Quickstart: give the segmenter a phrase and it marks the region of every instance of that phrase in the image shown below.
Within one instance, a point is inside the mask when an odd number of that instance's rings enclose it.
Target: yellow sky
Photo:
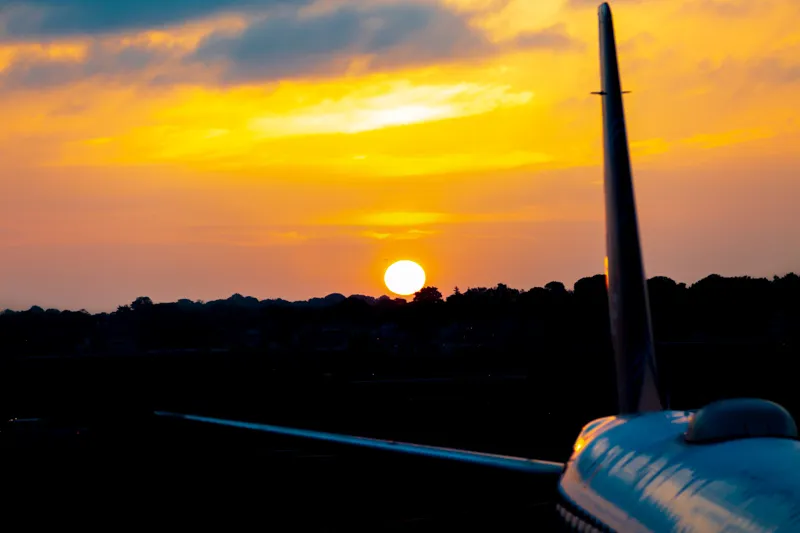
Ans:
[[[577,278],[602,272],[603,234],[600,103],[588,93],[599,88],[596,4],[583,0],[317,1],[280,4],[265,0],[263,12],[229,9],[169,19],[156,14],[142,24],[98,29],[77,16],[74,27],[35,21],[20,25],[17,11],[0,12],[0,152],[4,164],[0,170],[0,307],[56,306],[107,310],[143,294],[158,300],[221,298],[236,292],[260,297],[307,298],[332,292],[382,294],[382,272],[394,259],[416,259],[427,269],[429,282],[448,294],[452,288],[507,283],[525,289],[557,279],[571,285]],[[691,282],[710,273],[769,275],[800,269],[800,209],[800,155],[800,4],[794,0],[618,0],[614,7],[626,102],[647,273]],[[46,1],[27,0],[38,15]]]

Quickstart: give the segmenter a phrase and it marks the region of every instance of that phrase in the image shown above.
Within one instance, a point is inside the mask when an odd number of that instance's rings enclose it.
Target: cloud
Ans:
[[[97,42],[90,45],[83,56],[79,58],[59,56],[49,56],[38,53],[23,53],[16,56],[13,60],[0,74],[0,86],[6,89],[43,89],[76,82],[100,76],[111,77],[118,79],[129,77],[148,67],[164,63],[169,57],[164,49],[143,45],[113,46]]]
[[[25,49],[16,55],[0,74],[0,86],[9,89],[42,89],[97,78],[127,80],[147,70],[146,82],[152,85],[201,84],[217,83],[230,84],[328,77],[422,66],[448,61],[465,61],[481,59],[502,52],[538,49],[560,51],[582,49],[583,44],[569,36],[563,24],[532,32],[523,33],[501,42],[492,42],[482,30],[471,25],[469,12],[457,12],[437,3],[404,3],[397,4],[375,4],[359,9],[350,4],[332,10],[305,12],[293,9],[257,19],[238,32],[219,30],[208,35],[193,48],[113,37],[92,37],[81,54],[49,54],[47,48]],[[246,3],[229,1],[213,5],[242,6]],[[199,6],[211,7],[210,0],[204,0]]]
[[[568,0],[567,4],[571,7],[579,8],[592,7],[596,8],[601,4],[600,0]],[[613,5],[622,4],[637,4],[642,3],[643,0],[614,0],[612,7],[613,10]]]
[[[772,55],[745,59],[739,59],[728,57],[718,64],[714,64],[711,60],[704,60],[699,63],[697,71],[706,79],[729,87],[733,86],[751,89],[760,86],[767,86],[773,89],[794,84],[800,81],[800,63],[794,60],[800,48],[796,47],[791,47]]]
[[[88,102],[81,102],[73,101],[58,106],[49,113],[49,116],[55,118],[79,115],[84,112],[90,109]],[[0,85],[3,83],[0,80]]]
[[[800,63],[790,63],[775,57],[770,57],[761,60],[751,66],[750,71],[751,79],[756,80],[762,83],[766,82],[771,85],[781,85],[792,84],[800,82]]]
[[[310,15],[294,14],[271,17],[257,21],[239,33],[220,32],[212,34],[202,41],[190,61],[222,65],[224,82],[343,75],[355,68],[370,71],[429,64],[451,59],[474,59],[502,51],[535,48],[562,50],[580,48],[580,44],[569,36],[561,25],[536,32],[525,33],[511,40],[499,43],[490,42],[482,31],[472,26],[467,17],[438,4],[403,3],[375,5],[363,9],[347,6],[334,11]]]
[[[411,230],[399,231],[364,231],[360,233],[360,235],[367,238],[381,241],[389,239],[392,240],[416,240],[434,235],[440,232],[433,230],[429,230],[409,229]]]
[[[308,4],[309,0],[98,0],[19,0],[0,4],[0,39],[32,39],[78,35],[92,35],[168,26],[220,13],[267,9],[283,6],[300,6]]]
[[[540,48],[556,50],[570,50],[568,49],[582,50],[584,47],[583,43],[575,40],[567,34],[565,24],[559,24],[538,31],[530,32],[526,32],[518,35],[506,45],[510,48],[519,48],[523,49],[534,48],[538,49]]]
[[[240,246],[291,246],[305,243],[314,238],[311,233],[286,227],[272,226],[242,225],[203,225],[187,227],[190,236],[186,239],[192,243],[221,244]]]
[[[384,227],[393,226],[414,226],[431,224],[446,221],[449,214],[437,212],[408,212],[377,212],[365,214],[356,218],[356,222],[364,225]]]
[[[656,43],[657,41],[653,34],[648,32],[644,32],[635,35],[629,39],[619,42],[618,49],[620,53],[633,53],[639,51],[644,48],[650,47]]]
[[[754,13],[757,9],[761,11],[772,7],[770,2],[763,0],[724,0],[696,0],[686,3],[683,7],[684,11],[688,13],[700,13],[723,17],[741,17],[748,16]]]
[[[534,97],[531,92],[513,92],[509,86],[491,85],[461,84],[413,85],[407,82],[394,82],[388,91],[377,95],[371,89],[353,92],[338,100],[328,99],[314,105],[294,108],[290,113],[262,113],[248,121],[250,128],[258,133],[260,138],[332,133],[356,133],[388,127],[481,114],[500,108],[524,105]],[[370,163],[366,154],[355,155],[354,160]]]

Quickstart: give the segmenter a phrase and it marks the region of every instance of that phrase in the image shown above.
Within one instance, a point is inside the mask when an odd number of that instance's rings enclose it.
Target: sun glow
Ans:
[[[403,296],[407,296],[415,293],[424,287],[426,278],[425,273],[421,266],[412,261],[407,260],[403,260],[394,263],[387,269],[384,278],[387,288],[394,293]]]
[[[315,88],[298,85],[291,86],[296,94],[290,99],[280,90],[269,96],[279,109],[281,105],[287,106],[283,110],[259,114],[248,121],[247,127],[256,140],[296,136],[326,134],[354,134],[394,126],[409,125],[445,119],[479,115],[499,109],[527,105],[534,96],[531,91],[514,91],[511,86],[490,83],[482,84],[469,83],[417,85],[407,81],[388,84],[371,84],[367,82],[347,95],[339,97],[330,96],[326,91],[334,91],[331,87],[323,86]],[[309,103],[298,105],[297,101]]]

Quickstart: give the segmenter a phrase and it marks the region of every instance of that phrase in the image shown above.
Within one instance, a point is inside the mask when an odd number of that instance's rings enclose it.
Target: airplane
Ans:
[[[796,423],[784,408],[766,400],[747,398],[717,401],[697,410],[672,410],[657,370],[646,283],[640,243],[612,13],[608,2],[599,6],[601,89],[604,132],[604,181],[607,251],[605,266],[617,378],[618,414],[586,423],[575,440],[571,457],[564,463],[482,453],[174,412],[156,411],[155,416],[273,434],[519,471],[534,476],[557,477],[555,510],[565,528],[586,532],[683,532],[774,533],[800,530],[800,445]]]

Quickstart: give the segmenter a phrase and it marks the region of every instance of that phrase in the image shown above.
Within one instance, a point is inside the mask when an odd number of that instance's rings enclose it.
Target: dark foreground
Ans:
[[[550,531],[555,481],[487,468],[252,433],[242,430],[201,426],[185,421],[152,419],[153,410],[180,412],[557,461],[566,460],[582,424],[615,411],[613,369],[610,365],[584,366],[568,349],[560,356],[570,371],[556,372],[532,363],[530,369],[492,369],[467,375],[429,373],[415,379],[387,374],[356,380],[334,373],[274,369],[269,358],[247,356],[22,358],[0,360],[0,410],[4,417],[40,417],[61,422],[22,435],[10,426],[37,426],[26,422],[0,426],[0,495],[5,523],[16,529],[42,524],[84,529],[120,529],[125,527],[226,529],[265,528],[280,531],[446,531],[457,529],[503,531]],[[798,355],[792,348],[757,344],[659,346],[675,408],[695,408],[722,397],[763,397],[783,404],[797,417],[800,412],[792,366]]]
[[[437,531],[480,528],[495,531],[552,531],[554,527],[552,505],[556,479],[532,479],[524,474],[436,460],[248,432],[244,430],[211,428],[194,422],[141,417],[124,424],[94,424],[23,422],[7,424],[0,433],[7,464],[2,478],[6,524],[13,527],[45,525],[86,529],[120,529],[124,527],[173,528],[198,527],[231,530],[262,528],[275,531]]]

